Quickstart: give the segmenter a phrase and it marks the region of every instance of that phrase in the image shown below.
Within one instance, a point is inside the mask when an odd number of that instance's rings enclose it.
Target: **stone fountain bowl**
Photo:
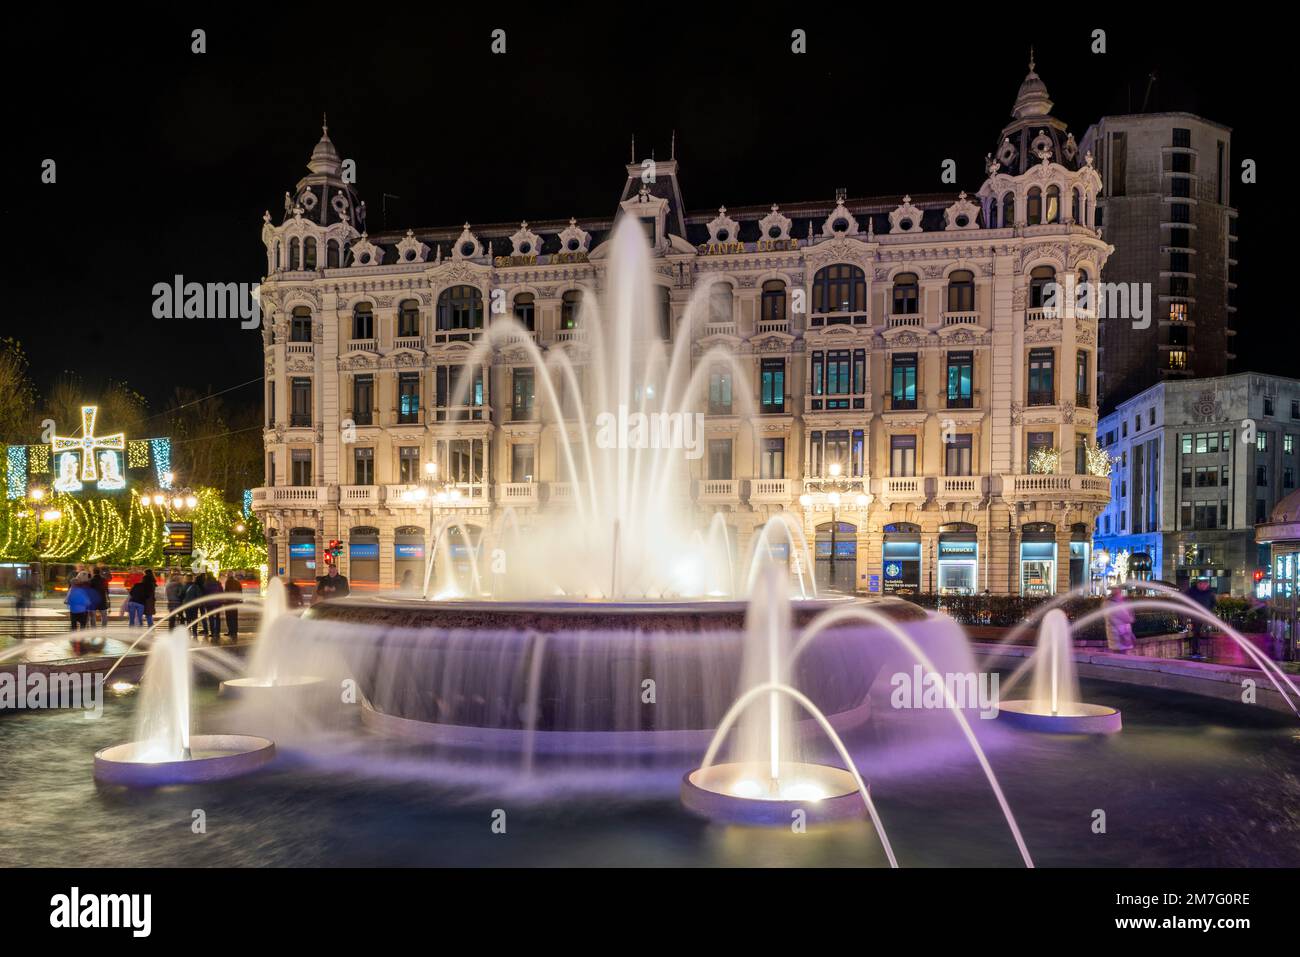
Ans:
[[[820,794],[797,797],[764,797],[758,784],[743,789],[742,782],[760,782],[766,779],[767,765],[761,762],[720,763],[689,772],[682,779],[680,795],[683,806],[696,815],[721,823],[764,826],[791,826],[796,810],[802,810],[809,824],[859,818],[865,813],[865,805],[853,775],[846,770],[826,765],[790,762],[782,765],[782,776],[814,788]],[[758,796],[746,796],[736,790],[755,792]]]
[[[137,760],[139,741],[103,748],[94,754],[94,777],[98,782],[133,787],[154,787],[221,780],[249,773],[267,764],[275,756],[275,744],[269,739],[250,735],[228,734],[195,735],[191,739],[191,758],[186,760],[151,762]]]
[[[250,677],[229,679],[222,681],[219,686],[218,696],[241,699],[256,700],[286,699],[295,700],[312,697],[320,693],[324,687],[324,679],[316,676],[286,676],[278,678],[273,684],[263,679]]]
[[[1013,700],[998,703],[998,720],[1018,729],[1052,733],[1108,734],[1120,731],[1122,726],[1121,711],[1104,706],[1084,703],[1071,704],[1072,714],[1052,714],[1034,710],[1034,702],[1027,700]]]
[[[314,606],[293,626],[308,643],[332,645],[354,676],[363,695],[363,721],[381,732],[454,747],[554,753],[681,752],[702,749],[739,693],[747,605],[738,601],[626,602],[566,601],[502,602],[471,600],[429,601],[381,596],[325,602]],[[881,629],[851,623],[832,629],[801,654],[791,680],[824,712],[839,731],[861,724],[869,714],[868,692],[889,651]],[[917,606],[899,599],[836,597],[793,602],[792,612],[796,629],[828,609],[868,606],[913,629],[928,627],[932,617]]]

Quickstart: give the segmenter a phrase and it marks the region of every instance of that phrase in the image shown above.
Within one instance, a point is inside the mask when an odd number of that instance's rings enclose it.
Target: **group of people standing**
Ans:
[[[223,582],[216,573],[201,572],[197,574],[172,572],[165,590],[169,616],[174,622],[185,624],[194,636],[203,638],[214,643],[221,643],[222,617],[224,616],[228,638],[234,643],[238,634],[238,614],[237,605],[241,598],[232,596],[242,595],[242,584],[232,571],[227,573]]]
[[[184,573],[171,571],[164,589],[168,622],[187,626],[193,635],[217,643],[221,642],[222,620],[224,616],[227,633],[232,643],[238,636],[238,604],[241,600],[242,584],[233,572],[227,572],[223,581],[216,573]],[[71,574],[66,599],[73,630],[107,627],[110,613],[110,584],[114,573],[108,568],[82,566]],[[127,593],[119,613],[127,619],[130,627],[154,626],[160,577],[151,569],[129,573],[126,578]]]

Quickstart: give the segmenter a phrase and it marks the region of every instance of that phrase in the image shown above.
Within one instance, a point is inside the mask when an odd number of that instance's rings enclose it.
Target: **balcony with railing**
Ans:
[[[378,340],[371,338],[369,339],[359,339],[349,340],[346,344],[346,351],[350,353],[353,352],[378,352]]]
[[[751,480],[749,500],[751,504],[775,504],[788,505],[794,501],[798,484],[795,480],[763,478]]]
[[[707,479],[700,482],[698,489],[698,501],[705,504],[738,504],[740,500],[740,483],[736,480]]]
[[[761,335],[771,333],[789,333],[790,329],[790,323],[788,319],[764,319],[758,321],[756,328],[756,334]]]
[[[340,486],[339,506],[364,507],[378,506],[380,499],[380,486],[374,485],[354,485],[350,486]]]
[[[1021,501],[1052,500],[1071,500],[1103,504],[1110,499],[1110,477],[1081,474],[1032,474],[1002,476],[1003,497]]]
[[[556,343],[571,342],[581,342],[586,340],[586,331],[581,328],[570,328],[556,330],[555,339]]]
[[[1050,320],[1056,318],[1055,314],[1055,310],[1045,307],[1035,307],[1026,309],[1025,315],[1026,323]]]
[[[395,349],[423,350],[424,341],[422,337],[418,335],[413,336],[399,336],[394,339],[393,345]]]
[[[809,320],[809,327],[813,329],[839,325],[870,326],[870,316],[865,312],[843,311],[830,312],[814,313]]]
[[[702,336],[705,338],[717,336],[724,336],[733,337],[737,336],[737,324],[733,321],[712,321],[703,323],[702,332]]]
[[[958,312],[943,312],[943,326],[968,325],[972,325],[976,326],[980,324],[980,313],[977,311],[962,311]]]
[[[924,502],[928,498],[927,489],[927,479],[923,476],[888,476],[881,479],[881,500],[886,504],[899,502],[919,504]]]
[[[312,354],[314,351],[314,344],[310,341],[291,341],[286,344],[286,351],[289,355]]]
[[[912,327],[921,327],[924,323],[924,316],[920,313],[909,313],[905,314],[891,314],[886,317],[886,328]]]
[[[972,500],[981,498],[983,487],[983,477],[978,475],[948,475],[938,478],[938,500],[941,505],[946,502]]]
[[[1056,404],[1056,400],[1054,392],[1049,390],[1030,390],[1027,395],[1027,405],[1033,407],[1052,406]]]
[[[253,489],[253,508],[262,507],[312,508],[325,506],[329,503],[328,486],[273,486]]]
[[[537,482],[513,482],[509,483],[499,483],[497,487],[497,503],[503,507],[520,506],[535,506],[539,500],[539,487]]]

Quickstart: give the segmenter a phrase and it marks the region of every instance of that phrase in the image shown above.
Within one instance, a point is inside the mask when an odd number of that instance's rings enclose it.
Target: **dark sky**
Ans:
[[[758,6],[732,5],[733,19],[692,19],[699,4],[639,8],[636,17],[617,22],[611,5],[579,17],[554,4],[537,16],[502,12],[458,19],[448,4],[426,17],[378,13],[389,5],[374,4],[375,19],[364,22],[306,6],[281,23],[266,15],[231,23],[206,14],[156,18],[123,6],[120,19],[15,22],[5,41],[7,140],[4,150],[5,334],[23,341],[41,385],[67,368],[88,380],[124,379],[159,405],[178,383],[211,392],[260,375],[261,336],[226,320],[152,320],[152,286],[177,274],[202,282],[256,282],[265,264],[259,234],[263,209],[278,215],[317,138],[323,110],[340,153],[357,161],[358,185],[376,229],[387,192],[391,228],[613,213],[634,131],[639,154],[665,156],[675,128],[685,202],[693,209],[831,197],[840,185],[856,196],[941,191],[940,163],[957,159],[959,189],[978,190],[982,158],[997,144],[1034,43],[1039,73],[1078,140],[1097,116],[1140,109],[1151,71],[1158,75],[1148,109],[1192,111],[1233,127],[1233,157],[1258,160],[1260,184],[1233,186],[1242,235],[1236,368],[1294,374],[1293,349],[1278,348],[1283,319],[1265,311],[1269,275],[1287,274],[1266,227],[1282,210],[1282,133],[1293,124],[1278,115],[1292,87],[1277,75],[1290,61],[1266,40],[1228,22],[1205,34],[1098,14],[1094,23],[1011,16],[972,6],[961,25],[939,8],[888,24],[877,9],[766,19]],[[790,30],[807,30],[809,53],[790,53]],[[507,55],[490,54],[490,32],[507,30]],[[189,52],[193,28],[207,29],[207,54]],[[57,184],[40,183],[41,161],[57,160]],[[1106,30],[1106,54],[1089,52],[1093,28]],[[257,387],[237,394],[259,402]]]

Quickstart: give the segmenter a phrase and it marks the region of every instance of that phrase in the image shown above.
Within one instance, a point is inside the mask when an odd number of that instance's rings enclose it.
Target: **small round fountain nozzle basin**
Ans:
[[[228,679],[221,682],[219,688],[219,696],[258,700],[268,699],[273,696],[303,695],[320,690],[323,681],[322,677],[289,675],[271,679],[251,677]]]
[[[104,748],[94,754],[94,778],[103,783],[143,788],[221,780],[249,773],[267,764],[275,756],[275,744],[269,739],[257,736],[230,734],[193,735],[190,745],[190,757],[184,759],[151,761],[139,741]]]
[[[1014,700],[999,703],[998,721],[1019,729],[1051,733],[1105,734],[1120,732],[1122,726],[1121,711],[1104,706],[1077,702],[1067,705],[1067,713],[1052,713],[1043,709],[1041,705],[1029,700]]]
[[[826,765],[802,763],[781,764],[779,784],[772,782],[769,765],[763,762],[719,763],[689,772],[683,777],[680,794],[683,805],[694,814],[719,822],[739,825],[790,826],[794,810],[805,811],[807,823],[819,823],[860,817],[866,810],[853,775],[846,770]]]

